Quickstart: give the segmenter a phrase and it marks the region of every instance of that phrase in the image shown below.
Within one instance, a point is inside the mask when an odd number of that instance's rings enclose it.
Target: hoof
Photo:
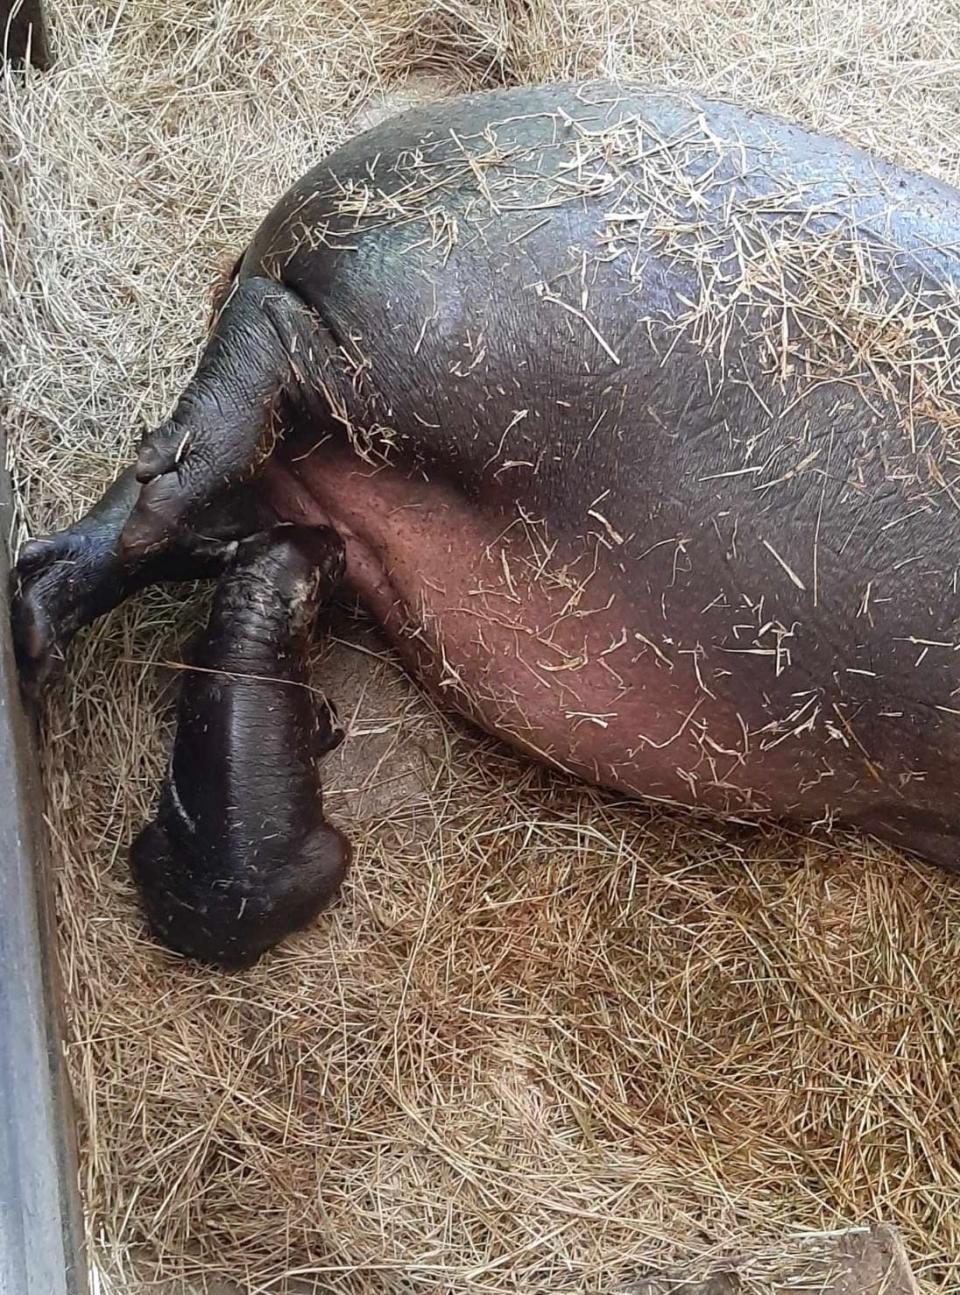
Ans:
[[[139,447],[135,469],[136,479],[142,486],[163,475],[174,472],[187,451],[189,432],[177,424],[173,419],[169,419],[153,430],[145,434]]]
[[[50,680],[62,672],[67,645],[79,626],[81,615],[77,605],[78,569],[84,566],[84,544],[76,536],[65,533],[31,541],[24,545],[12,575],[11,623],[15,654],[22,687],[28,696],[35,697]]]

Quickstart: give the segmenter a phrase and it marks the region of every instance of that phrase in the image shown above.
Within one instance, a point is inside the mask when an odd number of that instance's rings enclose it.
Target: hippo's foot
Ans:
[[[336,894],[350,861],[347,839],[324,821],[317,762],[343,738],[332,706],[317,698],[307,679],[307,653],[319,609],[331,600],[344,571],[341,539],[330,529],[281,526],[243,542],[217,586],[210,618],[182,684],[174,746],[155,819],[139,836],[131,851],[131,867],[152,931],[171,949],[202,961],[233,968],[248,965],[286,936],[308,924]]]
[[[262,278],[237,279],[221,310],[199,365],[168,421],[142,438],[135,474],[143,487],[123,532],[122,547],[128,555],[148,553],[168,541],[227,490],[250,479],[265,464],[281,434],[283,422],[301,390],[297,356],[314,354],[318,322],[302,301],[278,282]]]
[[[230,969],[246,968],[287,936],[307,926],[336,895],[345,876],[350,858],[350,845],[338,830],[325,824],[289,848],[287,856],[262,874],[253,867],[238,870],[239,875],[223,875],[222,861],[174,841],[158,820],[143,829],[131,848],[131,868],[151,930],[169,949],[201,962]]]
[[[123,562],[119,550],[119,536],[140,489],[131,470],[119,477],[91,511],[67,529],[43,538],[30,540],[22,549],[12,575],[12,623],[14,643],[22,683],[28,691],[36,691],[63,663],[66,650],[76,631],[112,608],[142,583],[138,569]]]
[[[98,606],[120,601],[113,591],[121,578],[94,538],[70,529],[44,539],[30,541],[22,550],[13,578],[12,623],[15,650],[21,681],[27,691],[35,692],[62,667],[67,646],[78,629],[95,618]]]
[[[263,527],[263,506],[252,492],[233,492],[203,516],[193,530],[182,529],[163,547],[146,556],[128,557],[121,549],[120,536],[141,491],[133,468],[123,473],[86,515],[69,527],[50,536],[28,541],[23,547],[11,577],[13,637],[21,681],[27,693],[34,694],[63,666],[68,645],[77,632],[150,583],[201,579],[218,575],[235,551],[237,539]]]

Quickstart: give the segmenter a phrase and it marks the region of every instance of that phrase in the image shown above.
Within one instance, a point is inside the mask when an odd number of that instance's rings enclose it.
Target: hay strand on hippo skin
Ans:
[[[957,1285],[960,1130],[955,1101],[960,897],[942,875],[853,837],[826,844],[783,832],[721,830],[615,802],[524,764],[440,717],[374,643],[318,651],[317,686],[331,680],[375,772],[330,764],[330,810],[352,835],[359,857],[341,902],[314,927],[243,976],[222,976],[179,963],[147,941],[126,868],[126,846],[151,811],[170,736],[168,681],[156,661],[177,660],[204,607],[189,594],[154,591],[75,643],[68,682],[47,705],[44,756],[72,1029],[69,1057],[82,1115],[85,1191],[100,1264],[121,1293],[160,1278],[275,1292],[290,1274],[313,1290],[478,1292],[612,1289],[646,1269],[709,1270],[718,1255],[767,1245],[773,1265],[785,1232],[886,1218],[900,1225],[926,1290]],[[412,63],[429,69],[431,91],[604,70],[722,93],[877,147],[888,158],[960,179],[955,17],[936,6],[818,6],[607,5],[541,0],[522,9],[498,4],[219,2],[180,1],[114,9],[65,2],[51,12],[54,72],[6,82],[0,107],[6,192],[22,197],[2,246],[7,412],[23,516],[33,533],[75,517],[130,455],[134,435],[165,414],[198,352],[214,282],[283,187],[363,120],[385,88],[402,90]],[[392,796],[379,784],[396,743],[422,750]],[[828,310],[850,266],[812,262]],[[885,363],[901,364],[900,334],[869,334]],[[712,341],[724,309],[692,304]]]

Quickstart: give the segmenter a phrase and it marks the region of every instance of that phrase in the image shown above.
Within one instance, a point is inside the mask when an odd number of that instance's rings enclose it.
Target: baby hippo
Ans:
[[[350,859],[350,844],[324,820],[318,762],[343,739],[329,703],[317,701],[307,682],[307,653],[318,611],[332,598],[344,572],[344,547],[333,529],[287,525],[243,541],[217,586],[210,621],[185,675],[179,706],[176,740],[154,820],[139,834],[131,853],[132,870],[153,932],[168,946],[188,956],[226,967],[246,967],[287,935],[307,925],[338,891]]]

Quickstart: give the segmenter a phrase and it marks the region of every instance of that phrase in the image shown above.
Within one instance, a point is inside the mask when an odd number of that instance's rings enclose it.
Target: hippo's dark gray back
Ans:
[[[957,364],[957,248],[960,244],[960,193],[935,181],[891,167],[858,149],[760,114],[686,95],[594,82],[482,93],[412,110],[360,136],[320,163],[286,194],[261,227],[244,261],[244,272],[275,275],[317,309],[364,377],[376,422],[403,423],[404,392],[413,384],[419,417],[413,439],[469,479],[495,449],[513,460],[543,449],[537,480],[550,491],[552,451],[569,451],[569,430],[557,444],[549,431],[558,380],[588,427],[625,406],[636,429],[638,391],[667,424],[692,426],[687,399],[745,385],[784,432],[797,399],[821,422],[840,382],[898,402],[899,416],[882,409],[883,423],[910,422],[910,453],[916,448],[916,418],[933,414],[941,431],[960,404]],[[497,407],[511,400],[511,386],[526,407],[525,426],[501,446],[502,420],[483,417],[492,391]],[[728,413],[742,431],[759,419],[739,397]],[[476,450],[465,454],[463,419],[476,423]],[[655,371],[670,352],[670,399]],[[453,431],[431,439],[423,430],[432,421]]]
[[[388,429],[385,449],[447,475],[469,496],[524,509],[557,533],[611,543],[635,604],[684,626],[721,653],[770,652],[780,665],[780,648],[759,643],[764,625],[794,640],[793,661],[812,678],[830,677],[833,658],[845,660],[845,692],[909,678],[917,696],[949,697],[957,668],[938,648],[915,666],[917,640],[950,644],[958,618],[960,412],[958,269],[960,193],[931,179],[884,164],[863,151],[767,116],[687,95],[595,82],[471,96],[406,113],[347,144],[294,186],[264,223],[246,258],[243,272],[275,274],[320,312],[352,371],[343,388],[356,424]],[[749,641],[736,608],[750,608],[760,638]]]

